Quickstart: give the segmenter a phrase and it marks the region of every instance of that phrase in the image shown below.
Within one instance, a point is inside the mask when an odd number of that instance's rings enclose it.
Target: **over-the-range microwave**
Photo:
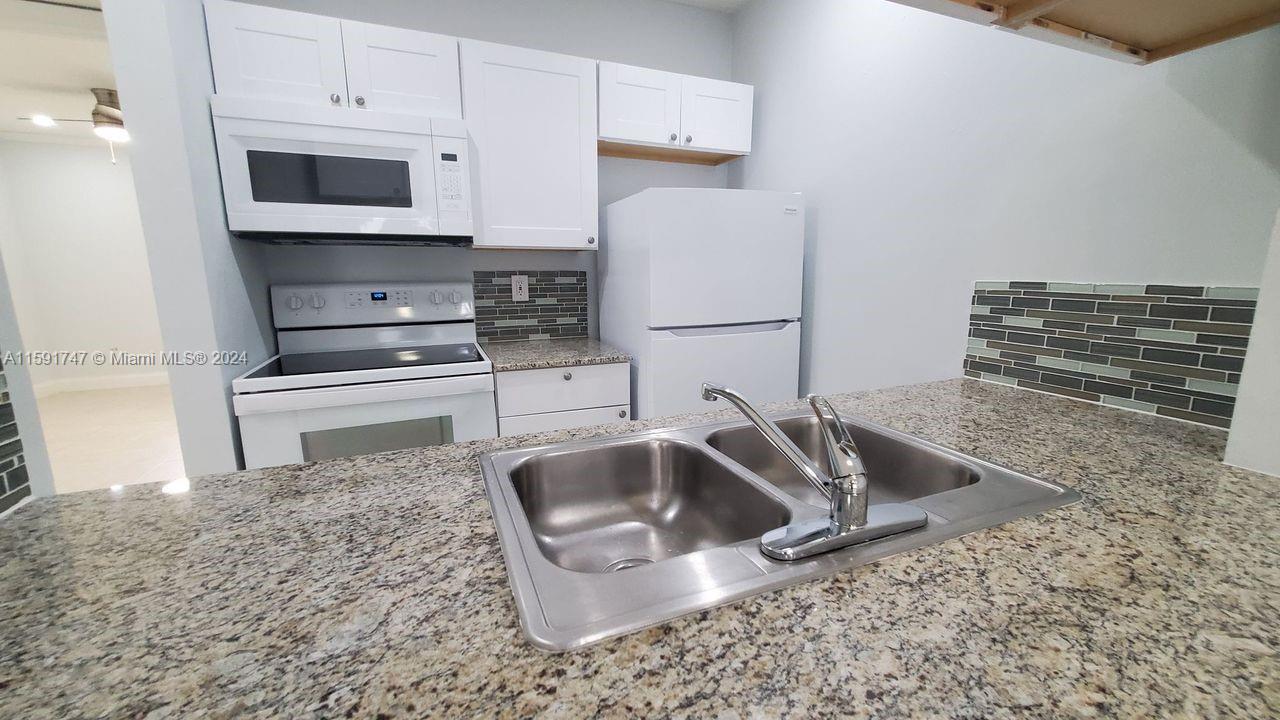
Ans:
[[[468,138],[463,120],[431,118],[350,108],[335,108],[249,98],[214,95],[211,102],[228,228],[238,236],[273,242],[312,243],[439,244],[470,245],[473,233],[472,193]]]

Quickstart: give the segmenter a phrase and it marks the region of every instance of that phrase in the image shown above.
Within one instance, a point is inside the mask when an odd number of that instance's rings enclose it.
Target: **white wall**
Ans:
[[[474,0],[466,3],[443,0],[367,0],[358,4],[339,0],[250,0],[258,4],[515,45],[716,78],[729,78],[732,58],[731,18],[725,14],[658,0]],[[465,251],[443,248],[271,247],[264,250],[270,282],[331,282],[371,280],[470,281],[472,269],[574,269],[588,272],[591,333],[596,334],[595,252]],[[600,207],[651,186],[726,187],[728,179],[726,166],[709,167],[608,158],[599,159]],[[608,241],[602,210],[601,239]]]
[[[7,193],[16,229],[4,248],[11,285],[21,288],[14,302],[27,349],[91,351],[157,352],[163,347],[130,167],[122,147],[113,166],[106,143],[70,144],[0,140],[0,163],[8,174]],[[31,367],[37,394],[167,382],[164,372],[151,368],[89,364]]]
[[[1280,478],[1280,445],[1277,441],[1280,424],[1280,214],[1278,214],[1270,245],[1258,306],[1240,385],[1240,391],[1232,423],[1225,459],[1227,463],[1263,472]]]
[[[126,121],[132,135],[131,154],[138,201],[149,256],[166,351],[245,350],[252,365],[274,353],[261,245],[231,237],[226,228],[208,100],[213,88],[202,7],[198,0],[106,0],[104,10],[113,65]],[[238,435],[230,404],[230,381],[247,368],[234,365],[185,365],[168,367],[185,466],[189,476],[233,470],[238,466]]]
[[[24,459],[27,466],[33,494],[39,496],[53,495],[52,471],[50,466],[29,368],[19,363],[11,363],[4,368],[4,389],[9,392],[23,446]],[[18,227],[10,198],[9,167],[0,162],[0,350],[18,352],[32,347],[24,329],[20,329],[18,314],[21,303],[19,299],[29,292],[27,284],[19,277],[12,278],[5,260],[16,257],[14,245],[18,235]]]
[[[808,202],[803,388],[829,392],[959,377],[972,281],[1021,279],[1257,285],[1280,195],[1280,143],[1274,128],[1280,98],[1280,29],[1273,29],[1148,67],[1130,66],[881,0],[755,0],[735,18],[734,79],[756,85],[754,152],[730,176],[740,187],[803,191]]]

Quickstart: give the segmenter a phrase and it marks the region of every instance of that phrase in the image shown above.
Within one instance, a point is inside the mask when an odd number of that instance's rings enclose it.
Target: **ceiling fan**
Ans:
[[[93,88],[89,91],[95,96],[95,104],[91,111],[90,119],[72,118],[55,118],[41,114],[17,118],[21,120],[29,120],[34,124],[41,127],[54,127],[59,123],[92,123],[94,134],[112,144],[127,142],[131,139],[125,126],[116,89]]]

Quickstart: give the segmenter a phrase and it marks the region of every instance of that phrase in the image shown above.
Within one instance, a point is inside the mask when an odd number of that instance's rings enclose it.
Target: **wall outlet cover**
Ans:
[[[511,275],[511,282],[512,302],[525,302],[529,301],[529,277],[526,275]]]

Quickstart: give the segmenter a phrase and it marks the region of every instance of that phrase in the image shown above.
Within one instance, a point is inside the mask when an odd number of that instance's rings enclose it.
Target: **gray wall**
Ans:
[[[1240,393],[1225,458],[1228,463],[1280,477],[1280,433],[1277,429],[1280,424],[1280,215],[1277,215],[1261,289],[1257,314],[1241,383]]]
[[[731,178],[745,188],[804,191],[808,199],[805,327],[801,386],[813,392],[832,392],[958,377],[972,282],[1004,279],[1257,286],[1280,195],[1280,134],[1274,132],[1280,101],[1280,27],[1147,67],[1131,66],[881,0],[756,0],[736,16],[734,79],[756,85],[754,150]]]
[[[133,173],[165,349],[172,351],[244,350],[252,366],[274,353],[274,339],[270,331],[266,275],[261,245],[231,237],[226,228],[208,98],[213,89],[202,7],[198,0],[109,0],[103,5],[109,43],[123,110],[135,141],[130,144]],[[184,462],[188,476],[233,470],[238,466],[238,433],[230,405],[230,381],[247,368],[236,365],[189,365],[168,367]]]

